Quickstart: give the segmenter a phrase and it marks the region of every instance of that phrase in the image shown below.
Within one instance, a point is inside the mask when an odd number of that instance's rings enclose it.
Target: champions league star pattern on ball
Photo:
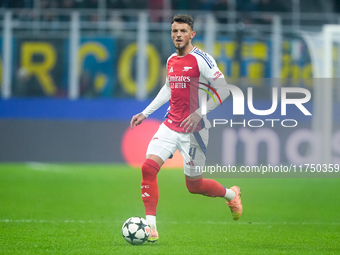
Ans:
[[[124,222],[122,229],[122,233],[125,240],[129,243],[134,245],[138,245],[142,244],[147,240],[150,235],[151,231],[150,232],[150,227],[146,220],[142,218],[138,217],[132,217],[130,218]]]

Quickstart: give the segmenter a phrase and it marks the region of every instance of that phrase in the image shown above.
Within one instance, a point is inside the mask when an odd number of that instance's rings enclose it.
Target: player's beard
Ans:
[[[180,51],[185,49],[189,44],[190,41],[189,41],[182,46],[181,47],[179,43],[178,45],[175,41],[174,43],[174,47],[175,45],[176,50]]]

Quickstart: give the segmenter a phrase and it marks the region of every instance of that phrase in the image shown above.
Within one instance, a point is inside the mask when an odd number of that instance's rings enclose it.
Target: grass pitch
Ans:
[[[340,179],[217,179],[225,186],[239,185],[242,189],[242,198],[244,213],[238,223],[232,220],[229,209],[222,198],[211,198],[190,194],[186,189],[182,170],[161,170],[158,177],[160,192],[160,199],[158,207],[158,227],[160,238],[157,243],[132,246],[125,241],[121,234],[121,228],[124,221],[131,216],[145,216],[140,193],[141,172],[124,165],[93,165],[28,163],[30,164],[0,164],[0,254],[226,254],[340,254]]]

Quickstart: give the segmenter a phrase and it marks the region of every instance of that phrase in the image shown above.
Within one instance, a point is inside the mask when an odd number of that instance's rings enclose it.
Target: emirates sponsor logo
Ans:
[[[174,75],[169,75],[168,78],[169,78],[169,82],[190,82],[190,76],[186,76],[180,75],[182,76]]]

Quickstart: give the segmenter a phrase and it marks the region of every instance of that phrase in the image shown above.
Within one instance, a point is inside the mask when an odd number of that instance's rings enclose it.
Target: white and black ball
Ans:
[[[150,227],[146,220],[140,217],[132,217],[125,221],[122,227],[122,233],[125,240],[129,243],[134,245],[138,245],[142,244],[147,240],[150,235],[151,231]]]

